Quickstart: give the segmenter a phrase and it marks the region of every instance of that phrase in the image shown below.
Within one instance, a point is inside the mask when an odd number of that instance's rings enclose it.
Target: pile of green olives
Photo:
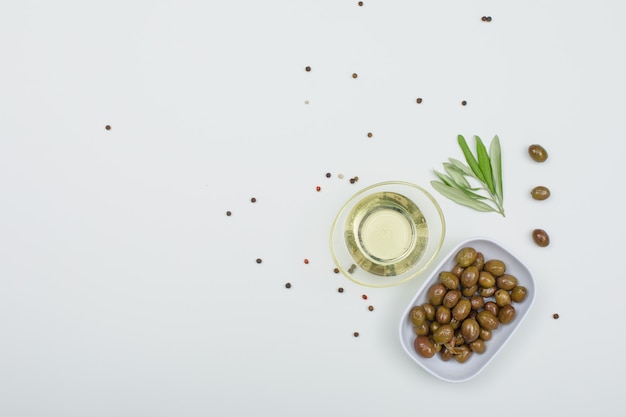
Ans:
[[[456,263],[452,270],[440,272],[437,281],[428,289],[426,302],[411,309],[409,315],[416,335],[414,347],[418,355],[425,358],[431,358],[438,354],[446,362],[453,358],[460,363],[464,363],[475,353],[480,354],[486,352],[486,342],[490,340],[494,330],[513,321],[516,314],[514,304],[524,301],[527,296],[527,288],[519,284],[517,278],[507,272],[505,263],[497,259],[486,260],[482,253],[471,247],[463,247],[456,255]]]

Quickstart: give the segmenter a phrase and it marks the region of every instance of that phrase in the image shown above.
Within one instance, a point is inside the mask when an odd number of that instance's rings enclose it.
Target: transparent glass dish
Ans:
[[[432,195],[418,185],[407,182],[391,181],[372,185],[361,190],[352,196],[340,209],[331,227],[330,241],[331,253],[336,266],[347,278],[361,285],[372,287],[387,287],[400,284],[416,277],[430,265],[440,250],[445,236],[445,220],[439,205]]]

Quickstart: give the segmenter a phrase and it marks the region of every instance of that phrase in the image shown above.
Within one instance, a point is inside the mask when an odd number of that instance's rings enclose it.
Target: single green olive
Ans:
[[[495,293],[497,289],[495,286],[491,286],[493,287],[485,288],[479,288],[478,293],[480,295],[485,298],[487,298],[492,297]]]
[[[432,339],[434,343],[441,344],[447,343],[451,340],[454,335],[454,330],[450,324],[444,324],[438,328],[436,332],[432,335]]]
[[[415,306],[411,309],[410,314],[410,319],[412,323],[416,326],[421,324],[425,322],[426,320],[426,313],[423,307],[421,306]]]
[[[476,258],[474,263],[472,264],[479,270],[477,271],[481,271],[482,270],[484,266],[485,260],[484,256],[482,252],[477,252]]]
[[[548,157],[548,154],[546,150],[543,146],[537,144],[533,144],[529,146],[528,151],[529,155],[534,161],[539,162],[545,162]]]
[[[498,288],[503,289],[509,291],[514,289],[518,284],[518,279],[514,276],[510,274],[503,274],[496,279],[496,284]]]
[[[485,270],[484,270],[479,273],[478,284],[480,287],[485,288],[490,288],[494,286],[496,282],[496,279],[493,274]]]
[[[509,291],[502,289],[498,289],[494,295],[495,301],[498,306],[502,308],[503,307],[507,305],[511,304],[511,297]]]
[[[501,323],[506,324],[510,323],[515,318],[516,312],[515,308],[512,305],[508,304],[510,305],[506,305],[501,308],[498,315],[498,319]]]
[[[470,343],[478,338],[480,334],[480,326],[476,319],[471,318],[467,318],[462,322],[461,329],[461,334],[463,338],[466,343]]]
[[[428,293],[428,302],[435,307],[441,305],[444,296],[448,289],[441,283],[437,282],[430,287]]]
[[[474,264],[464,269],[461,275],[460,282],[463,287],[470,287],[477,284],[479,277],[479,270]]]
[[[492,337],[492,331],[488,329],[481,328],[480,331],[479,338],[485,341],[489,341]]]
[[[442,324],[440,322],[436,321],[432,321],[430,324],[430,333],[434,333]]]
[[[460,277],[464,269],[464,268],[457,263],[450,272],[451,272],[457,276],[458,277]]]
[[[451,315],[451,310],[447,307],[441,305],[437,307],[435,318],[440,324],[448,324],[450,321],[452,316]]]
[[[549,189],[547,187],[543,186],[537,186],[532,189],[530,195],[531,193],[532,198],[536,200],[545,200],[550,197],[551,194]]]
[[[450,309],[454,307],[462,297],[462,295],[460,291],[456,289],[452,290],[450,290],[446,293],[442,302],[442,305]]]
[[[452,310],[452,315],[455,320],[459,321],[463,321],[469,314],[472,308],[471,301],[466,298],[461,298]]]
[[[470,300],[471,306],[473,310],[478,310],[484,307],[485,302],[483,297],[479,295],[475,295],[470,298]]]
[[[435,347],[433,343],[428,336],[417,336],[414,342],[414,346],[415,350],[419,356],[426,358],[431,358],[435,355],[436,351]]]
[[[453,358],[454,356],[454,354],[446,347],[445,347],[441,350],[440,355],[441,359],[446,362]]]
[[[532,237],[534,242],[539,246],[541,247],[545,247],[549,245],[550,244],[550,240],[549,236],[545,230],[541,229],[534,229],[532,233]]]
[[[442,284],[448,289],[453,290],[458,288],[459,284],[459,277],[451,272],[446,271],[439,273],[439,279]]]
[[[457,254],[456,259],[457,263],[464,268],[472,265],[475,261],[477,255],[477,251],[471,247],[462,248]]]
[[[481,354],[485,352],[486,350],[486,346],[485,341],[479,338],[469,344],[471,350],[476,353]]]
[[[527,295],[527,291],[526,287],[517,285],[519,286],[517,286],[511,290],[511,299],[515,302],[521,302],[525,299]]]
[[[488,310],[484,310],[478,313],[477,320],[481,327],[491,330],[497,329],[499,325],[498,317]]]
[[[476,284],[470,287],[463,287],[461,291],[463,296],[468,297],[470,297],[474,295],[478,290],[478,285]]]
[[[420,336],[424,335],[428,335],[430,332],[430,328],[428,322],[424,322],[422,323],[414,326],[414,331],[416,335]]]
[[[430,321],[434,320],[436,308],[431,304],[429,303],[425,303],[421,305],[425,311],[427,320]]]
[[[505,263],[501,260],[496,259],[492,259],[485,262],[485,266],[484,264],[483,270],[488,272],[490,273],[495,277],[497,277],[505,273],[506,269],[506,267]]]
[[[497,316],[499,311],[499,306],[493,301],[487,301],[484,306],[484,310],[490,311],[494,316]]]

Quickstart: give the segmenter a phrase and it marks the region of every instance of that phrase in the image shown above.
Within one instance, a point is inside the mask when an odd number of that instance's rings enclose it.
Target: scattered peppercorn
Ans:
[[[331,173],[329,171],[327,174],[326,172],[326,177],[329,178],[331,177]]]
[[[338,290],[339,293],[343,293],[344,291],[345,290],[341,287],[339,287]]]
[[[352,184],[356,183],[355,182],[355,179],[353,178],[352,178],[348,181]]]
[[[467,104],[467,101],[464,100],[460,103],[464,106],[468,105]]]
[[[341,179],[345,178],[344,177],[344,176],[341,172],[339,175],[338,173],[338,178]]]
[[[422,98],[417,98],[416,101],[418,104],[421,104],[423,100]]]
[[[316,191],[319,191],[317,192],[321,191],[321,187],[320,186],[316,186]]]
[[[257,258],[256,261],[257,265],[258,264],[262,263],[262,259],[261,258]]]
[[[309,105],[307,104],[309,104],[309,100],[305,100],[304,103],[305,104]]]
[[[357,73],[353,73],[352,76],[352,78],[356,78],[355,79],[358,77]]]
[[[255,197],[252,197],[251,200],[252,203],[255,203],[257,201]]]
[[[285,285],[285,286],[287,289],[291,288],[291,283],[287,282]]]
[[[487,16],[486,20],[489,22],[491,22],[492,19],[491,16]]]
[[[371,304],[369,307],[368,305],[368,310],[371,311],[375,310],[374,309],[374,308]]]
[[[110,125],[106,125],[105,128],[107,130],[111,130],[111,126]]]
[[[559,318],[559,314],[558,313],[554,313],[553,316],[554,319],[558,319]]]
[[[359,177],[357,176],[354,177],[355,182],[358,182],[359,181]]]
[[[227,211],[226,214],[227,216],[231,216],[232,214],[232,212],[231,211]]]
[[[333,272],[337,274],[340,272],[338,268],[334,268]]]
[[[304,261],[305,264],[309,264],[309,260],[305,258]]]
[[[308,66],[304,69],[308,72],[312,71],[311,70],[311,67],[309,66]]]
[[[487,21],[487,17],[486,16],[482,16],[481,20],[483,21]]]
[[[368,300],[366,299],[368,298],[366,294],[363,294],[362,297],[364,300]]]
[[[358,4],[359,6],[363,6],[363,1],[359,1]]]
[[[373,135],[370,131],[369,133],[368,131],[367,136],[371,138]]]
[[[355,332],[353,333],[354,337],[359,337],[359,332]]]

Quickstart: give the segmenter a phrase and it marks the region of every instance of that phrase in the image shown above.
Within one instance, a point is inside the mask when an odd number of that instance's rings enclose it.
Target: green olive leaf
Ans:
[[[485,203],[476,200],[466,194],[462,191],[456,188],[447,185],[437,181],[430,181],[433,188],[446,197],[457,203],[471,208],[475,210],[485,212],[496,211],[494,208]]]
[[[495,193],[501,206],[503,203],[503,196],[502,173],[501,150],[499,138],[496,134],[492,140],[489,151],[490,151],[490,157],[493,174],[493,180],[495,189]]]
[[[466,175],[470,176],[474,176],[474,175],[471,169],[460,161],[454,158],[449,158],[449,161]]]
[[[478,159],[478,164],[484,178],[484,181],[492,194],[495,194],[495,189],[493,179],[491,164],[486,148],[480,137],[474,136],[476,142],[476,146]]]
[[[477,161],[471,151],[465,139],[462,135],[458,135],[458,142],[463,152],[467,162],[477,179],[483,182],[485,182],[484,176],[481,170]]]
[[[465,177],[463,172],[454,165],[450,163],[443,163],[444,168],[447,174],[453,179],[455,183],[464,188],[470,188],[471,186]]]

